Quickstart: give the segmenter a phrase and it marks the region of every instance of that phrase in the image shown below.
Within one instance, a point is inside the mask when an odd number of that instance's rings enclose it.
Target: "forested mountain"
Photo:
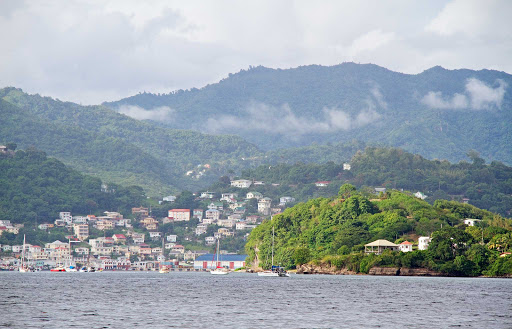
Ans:
[[[146,198],[142,189],[136,186],[124,187],[119,185],[111,184],[102,192],[102,180],[90,176],[84,175],[68,167],[57,159],[47,157],[44,152],[29,148],[25,151],[20,150],[11,155],[0,154],[0,220],[10,220],[14,223],[24,223],[30,225],[45,222],[53,222],[62,211],[70,211],[75,215],[100,214],[104,211],[119,211],[125,213],[130,213],[131,207],[142,204]]]
[[[410,268],[421,267],[443,272],[452,275],[474,276],[483,274],[490,275],[512,275],[512,258],[499,258],[499,253],[512,249],[512,220],[472,206],[452,201],[438,200],[433,206],[419,199],[395,191],[386,193],[379,198],[371,201],[364,194],[356,190],[352,185],[346,184],[341,188],[339,197],[313,199],[290,208],[255,228],[251,233],[246,245],[249,261],[264,268],[270,267],[272,243],[272,232],[275,231],[274,263],[290,268],[310,262],[340,269],[344,268],[356,272],[367,273],[372,266],[389,266]],[[432,240],[427,250],[403,253],[386,251],[381,255],[367,255],[363,253],[364,245],[378,239],[385,239],[399,243],[403,241],[417,242],[418,236],[428,236],[432,234]],[[482,220],[479,226],[468,227],[462,223],[464,218],[473,218]]]
[[[464,161],[454,164],[447,161],[429,160],[402,150],[394,148],[382,148],[368,147],[363,152],[359,152],[350,160],[351,170],[343,170],[342,163],[329,162],[324,164],[308,164],[304,163],[269,165],[262,165],[253,169],[242,170],[242,178],[266,181],[266,185],[255,187],[255,189],[276,200],[281,196],[287,195],[294,197],[299,201],[305,201],[310,198],[320,196],[332,196],[343,183],[351,183],[358,187],[383,187],[408,190],[413,192],[420,191],[428,196],[427,201],[432,203],[438,199],[456,200],[460,201],[464,198],[468,198],[470,203],[478,207],[509,216],[512,212],[512,168],[497,161],[488,164],[474,152],[469,153],[471,162]],[[328,187],[316,187],[312,184],[317,181],[332,181]],[[219,183],[210,189],[222,188]]]
[[[241,159],[262,155],[257,147],[236,136],[208,136],[193,131],[175,130],[159,126],[149,122],[139,121],[113,111],[103,106],[84,106],[37,95],[28,95],[19,89],[11,88],[0,89],[0,111],[2,115],[0,122],[0,142],[15,142],[21,147],[34,146],[42,150],[81,171],[115,183],[136,184],[145,187],[150,193],[160,195],[185,187],[189,189],[206,184],[209,180],[215,180],[218,174],[230,169],[236,169],[247,163]],[[210,170],[205,171],[202,181],[197,181],[186,177],[185,173],[201,164],[210,164]]]
[[[204,132],[237,134],[256,144],[263,149],[272,149],[308,145],[312,142],[323,144],[329,142],[337,143],[358,140],[368,143],[395,146],[426,157],[460,161],[471,148],[478,151],[484,159],[512,163],[512,129],[512,96],[509,89],[512,85],[512,76],[503,72],[487,70],[447,70],[437,66],[416,75],[397,73],[375,65],[362,65],[350,63],[327,67],[314,65],[288,69],[273,69],[262,67],[255,67],[233,74],[218,83],[209,85],[201,89],[181,90],[161,95],[150,94],[146,92],[105,105],[122,112],[131,114],[166,109],[168,116],[153,118],[172,128],[193,129]]]

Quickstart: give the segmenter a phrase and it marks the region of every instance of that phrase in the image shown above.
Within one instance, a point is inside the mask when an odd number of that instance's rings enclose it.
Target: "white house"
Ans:
[[[325,187],[327,186],[332,182],[328,181],[317,181],[319,182],[315,182],[315,186],[318,187]]]
[[[343,163],[343,170],[351,170],[351,165],[348,163]]]
[[[220,211],[215,209],[208,209],[205,213],[206,219],[211,219],[213,221],[217,221],[220,217]],[[204,220],[203,221],[204,223]]]
[[[171,195],[164,197],[162,200],[162,201],[173,202],[176,200],[176,196]]]
[[[240,188],[248,188],[252,185],[252,181],[250,180],[245,180],[241,179],[239,180],[235,180],[231,181],[231,186],[237,187]]]
[[[467,218],[464,220],[464,224],[468,225],[469,226],[476,226],[474,225],[481,221],[480,219],[475,219]]]
[[[238,195],[237,193],[222,193],[221,196],[220,200],[226,201],[229,202],[233,202],[231,201],[237,199]]]
[[[423,237],[419,237],[418,242],[418,250],[427,250],[428,248],[428,246],[431,240],[431,238],[427,236],[421,236]]]
[[[412,243],[408,241],[405,241],[399,244],[399,250],[403,252],[408,252],[413,251],[412,246],[413,248],[413,244]]]
[[[166,239],[167,239],[168,242],[176,242],[177,240],[177,235],[167,235]]]
[[[158,239],[162,237],[162,233],[160,232],[149,232],[149,235],[151,239]]]
[[[258,200],[262,198],[264,196],[261,193],[257,192],[248,192],[246,195],[246,199],[254,199],[252,198],[258,199]]]
[[[420,199],[423,200],[427,198],[427,196],[421,192],[420,193],[419,191],[414,194],[415,197]]]
[[[283,206],[287,204],[288,203],[290,203],[295,202],[295,198],[287,196],[285,196],[280,198],[280,205]]]
[[[210,192],[206,191],[207,192],[201,192],[200,198],[205,199],[211,199],[213,198],[215,193],[214,192]]]
[[[209,237],[205,237],[205,241],[206,245],[211,245],[215,244],[216,240],[217,239],[213,236],[207,236]]]
[[[270,215],[271,203],[271,199],[269,198],[263,198],[258,201],[258,212],[266,216]]]

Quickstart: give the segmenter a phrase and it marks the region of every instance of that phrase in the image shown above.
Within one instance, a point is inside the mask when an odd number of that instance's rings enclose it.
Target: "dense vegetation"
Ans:
[[[248,164],[242,158],[261,154],[256,147],[235,136],[208,136],[196,132],[170,129],[122,115],[102,106],[84,106],[37,95],[29,95],[16,88],[5,88],[0,90],[0,109],[2,113],[0,124],[0,142],[14,142],[23,147],[34,146],[42,150],[81,171],[116,183],[135,184],[145,187],[151,194],[162,195],[185,187],[191,189],[215,180],[218,174]],[[199,182],[185,176],[186,171],[194,169],[197,165],[209,163],[211,167]]]
[[[62,211],[70,211],[74,215],[100,214],[104,211],[119,211],[127,214],[131,211],[131,207],[142,204],[146,199],[142,188],[135,186],[124,187],[116,184],[108,184],[108,189],[102,191],[102,183],[100,179],[82,174],[68,167],[56,159],[47,157],[45,153],[34,149],[16,151],[13,156],[0,154],[0,220],[10,220],[14,223],[24,223],[33,229],[36,223],[53,222]]]
[[[272,229],[275,228],[275,246],[274,250],[276,262],[289,268],[309,262],[320,263],[365,273],[373,266],[423,267],[453,275],[512,275],[512,257],[499,258],[499,253],[512,249],[512,220],[500,216],[473,206],[452,201],[438,200],[433,206],[424,201],[397,191],[387,192],[379,200],[371,201],[362,193],[357,191],[351,184],[341,186],[339,198],[318,198],[297,205],[276,216],[270,221],[266,221],[252,231],[246,246],[250,261],[265,268],[269,268],[272,243]],[[363,253],[364,245],[377,239],[385,239],[399,243],[405,240],[416,241],[418,236],[433,236],[428,251],[416,251],[408,253],[392,252],[368,256]],[[468,227],[461,222],[465,218],[482,219],[480,227]]]
[[[330,162],[323,164],[313,164],[297,163],[293,165],[284,164],[274,165],[263,165],[256,168],[242,171],[242,178],[266,181],[267,185],[255,189],[274,199],[287,195],[293,196],[299,201],[305,201],[311,197],[335,195],[342,184],[347,182],[359,187],[367,186],[403,189],[415,192],[420,191],[428,195],[427,201],[431,203],[438,199],[442,199],[462,201],[463,198],[468,198],[470,203],[478,207],[509,216],[512,211],[512,168],[497,161],[488,164],[475,152],[469,152],[470,162],[462,161],[456,164],[452,164],[447,161],[431,160],[398,149],[367,147],[364,152],[358,152],[350,162],[352,167],[350,171],[344,171],[341,163]],[[311,184],[321,180],[332,181],[331,186],[318,188]],[[273,187],[271,183],[281,184]],[[212,188],[219,188],[220,183]]]
[[[199,89],[183,90],[161,95],[142,93],[107,105],[114,109],[127,105],[134,105],[151,110],[156,107],[167,106],[174,110],[172,119],[164,124],[174,128],[237,134],[265,149],[273,149],[307,145],[314,141],[320,144],[358,140],[371,144],[378,143],[402,148],[429,158],[438,158],[457,162],[463,159],[467,151],[474,149],[486,160],[500,160],[508,164],[512,163],[512,155],[510,127],[512,120],[512,95],[508,90],[512,84],[512,76],[503,72],[484,70],[446,70],[440,67],[435,67],[416,75],[400,74],[375,65],[361,65],[350,62],[328,67],[313,65],[284,70],[256,67],[233,74],[218,83]],[[468,92],[467,83],[474,77],[496,92],[502,82],[505,87],[503,98],[491,103],[473,107],[471,100],[481,101],[485,96]],[[459,108],[445,108],[428,105],[423,100],[429,93],[434,93],[445,102],[450,101],[456,93],[469,99],[467,106]]]

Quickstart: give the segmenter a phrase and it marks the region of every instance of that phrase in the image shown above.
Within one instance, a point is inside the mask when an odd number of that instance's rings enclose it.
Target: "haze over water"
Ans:
[[[294,275],[289,278],[262,278],[253,274],[235,273],[220,277],[204,273],[109,272],[97,273],[52,273],[46,272],[22,274],[14,272],[0,273],[0,327],[19,328],[140,328],[263,327],[286,328],[403,328],[512,328],[512,281],[505,279],[403,277]]]

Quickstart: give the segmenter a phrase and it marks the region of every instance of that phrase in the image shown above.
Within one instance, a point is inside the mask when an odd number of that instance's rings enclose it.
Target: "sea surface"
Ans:
[[[208,273],[173,272],[166,274],[151,272],[54,273],[48,272],[28,273],[0,272],[0,328],[207,328],[462,328],[512,328],[512,279],[411,277],[345,276],[293,275],[288,278],[259,277],[255,274],[233,273],[226,276],[213,276]]]

